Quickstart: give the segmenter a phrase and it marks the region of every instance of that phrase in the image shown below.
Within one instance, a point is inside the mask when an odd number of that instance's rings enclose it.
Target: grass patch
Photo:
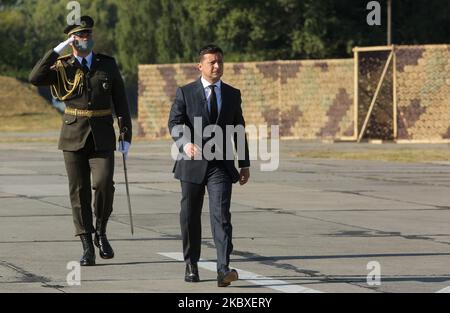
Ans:
[[[294,156],[300,158],[319,158],[326,159],[349,160],[365,160],[378,161],[401,162],[419,162],[442,161],[450,161],[450,150],[446,149],[395,149],[390,150],[374,149],[359,151],[333,151],[329,150],[323,151],[307,151],[294,153]]]
[[[59,114],[39,113],[32,113],[28,114],[15,115],[6,117],[0,116],[0,132],[38,132],[59,130],[61,126],[61,117]]]
[[[51,105],[48,101],[39,95],[37,88],[29,84],[21,82],[13,78],[0,76],[0,132],[38,132],[55,130],[59,130],[61,126],[61,116]]]

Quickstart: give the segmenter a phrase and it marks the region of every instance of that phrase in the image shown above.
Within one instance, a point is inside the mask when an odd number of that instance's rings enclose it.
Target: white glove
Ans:
[[[61,43],[56,47],[54,48],[54,52],[61,54],[62,51],[70,44],[75,40],[73,35],[70,37],[65,41]]]
[[[125,157],[125,159],[127,159],[128,151],[129,151],[130,143],[126,141],[120,141],[119,143],[119,147],[118,151],[122,153]]]

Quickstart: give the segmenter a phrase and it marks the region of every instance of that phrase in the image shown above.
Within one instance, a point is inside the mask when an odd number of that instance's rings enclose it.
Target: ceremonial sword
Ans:
[[[128,179],[126,162],[126,158],[124,153],[122,153],[124,169],[125,180],[127,197],[129,214],[131,230],[131,234],[134,235],[134,230],[132,212],[130,199],[129,186]],[[122,117],[118,117],[118,121],[120,132],[120,139],[122,147],[122,152],[124,147],[123,146],[125,133],[128,131],[127,127],[124,127]]]

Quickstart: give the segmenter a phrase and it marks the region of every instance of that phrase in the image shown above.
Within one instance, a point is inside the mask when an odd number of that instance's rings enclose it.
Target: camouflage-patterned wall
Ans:
[[[248,124],[263,125],[280,125],[280,136],[301,139],[340,139],[354,136],[354,112],[353,101],[354,87],[353,59],[340,60],[251,62],[245,63],[226,63],[224,81],[240,89],[242,93],[244,115]],[[396,56],[396,83],[398,139],[415,141],[430,140],[445,140],[450,138],[450,45],[427,45],[425,46],[399,46],[395,48]],[[183,85],[198,78],[198,73],[194,64],[177,64],[173,65],[139,65],[139,132],[149,138],[168,138],[167,119],[177,86]],[[387,89],[383,92],[392,92]]]
[[[423,46],[402,46],[396,47],[396,76],[398,116],[398,139],[405,140],[419,141],[426,140],[446,140],[450,139],[450,45],[427,45]]]
[[[247,124],[262,125],[280,125],[280,136],[293,138],[308,139],[327,138],[334,139],[353,135],[353,60],[348,58],[343,60],[254,62],[240,63],[226,63],[223,80],[241,90],[243,101],[243,111]],[[194,64],[176,64],[172,65],[139,65],[139,125],[140,133],[150,138],[168,138],[167,121],[170,108],[174,98],[177,86],[181,86],[198,78],[199,74]]]

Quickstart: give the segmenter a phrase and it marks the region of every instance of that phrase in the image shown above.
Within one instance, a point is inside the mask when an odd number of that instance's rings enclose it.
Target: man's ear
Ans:
[[[197,68],[200,72],[202,69],[202,64],[200,63],[197,64]]]

